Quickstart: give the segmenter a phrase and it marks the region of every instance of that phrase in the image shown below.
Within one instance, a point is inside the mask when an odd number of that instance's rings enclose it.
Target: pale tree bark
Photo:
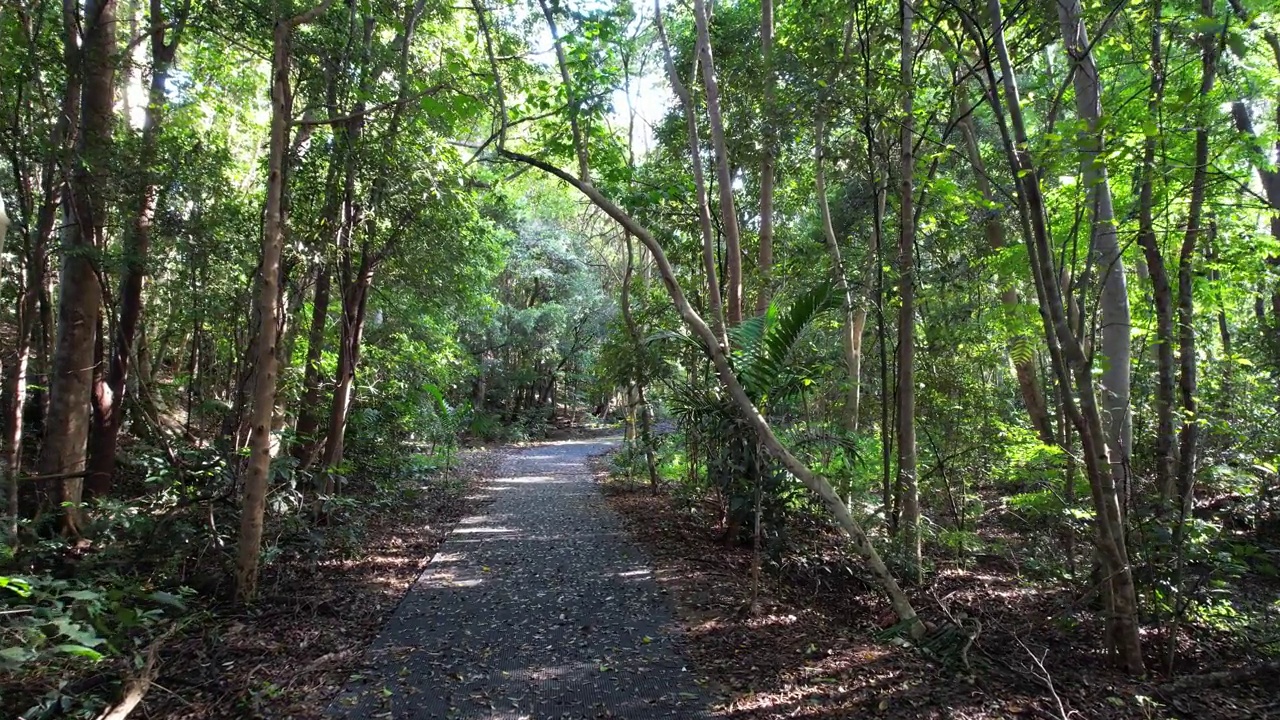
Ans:
[[[887,595],[896,614],[914,637],[923,637],[925,625],[917,616],[910,602],[859,523],[851,515],[848,508],[825,478],[814,472],[782,443],[773,432],[771,427],[752,402],[736,376],[725,351],[719,344],[715,333],[690,304],[678,282],[676,274],[663,249],[651,233],[591,185],[554,166],[536,158],[502,149],[503,156],[544,171],[573,186],[635,237],[648,249],[670,297],[685,324],[705,345],[721,383],[757,435],[764,448],[809,489],[818,495],[874,574],[876,581]]]
[[[1086,191],[1086,216],[1090,219],[1091,251],[1095,276],[1100,276],[1101,292],[1099,298],[1101,350],[1106,362],[1100,377],[1101,407],[1110,461],[1126,474],[1132,448],[1130,403],[1131,349],[1131,322],[1125,269],[1114,218],[1114,211],[1105,162],[1102,123],[1101,90],[1098,73],[1085,27],[1080,0],[1060,0],[1056,3],[1064,43],[1074,69],[1073,79],[1077,114],[1087,125],[1079,137],[1083,180]]]
[[[914,257],[915,231],[913,178],[915,163],[914,152],[914,64],[915,48],[913,31],[914,11],[910,0],[901,0],[902,25],[901,36],[901,55],[902,123],[900,141],[900,196],[898,261],[900,305],[898,327],[898,479],[901,502],[900,539],[906,553],[906,562],[916,581],[922,582],[920,515],[916,466],[914,353],[915,333],[915,262]]]
[[[1029,417],[1042,443],[1049,445],[1055,444],[1055,435],[1046,400],[1040,385],[1034,356],[1028,357],[1013,357],[1012,361],[1020,392]],[[958,102],[959,126],[965,142],[965,147],[974,170],[975,182],[985,201],[993,208],[997,202],[980,151],[975,124],[968,100],[962,91],[957,93]],[[999,211],[988,209],[984,223],[984,229],[989,247],[996,252],[1006,246],[1005,228]],[[1015,310],[1022,303],[1016,288],[1011,282],[1001,293],[1001,301],[1006,309]]]
[[[848,276],[839,243],[835,233],[830,211],[825,178],[826,128],[825,111],[820,107],[815,127],[815,169],[814,174],[815,190],[824,238],[833,266],[832,270],[837,293],[841,296],[843,321],[841,328],[841,341],[849,386],[847,391],[843,417],[843,426],[851,432],[857,432],[860,393],[861,353],[861,336],[865,319],[865,311],[855,307],[855,303],[848,281]]]
[[[151,75],[138,161],[140,181],[136,191],[137,205],[130,228],[124,239],[124,266],[118,297],[119,313],[115,323],[116,329],[109,356],[107,374],[96,381],[93,396],[93,426],[90,436],[86,489],[92,496],[105,496],[111,489],[131,362],[143,311],[143,287],[146,273],[151,234],[160,191],[160,175],[154,166],[166,99],[166,82],[190,9],[190,0],[182,8],[174,21],[170,39],[166,42],[166,22],[162,0],[151,0],[149,21],[151,29]]]
[[[65,42],[71,47],[81,47],[67,71],[80,79],[82,89],[77,152],[64,206],[65,218],[63,257],[59,286],[57,334],[50,373],[49,408],[39,465],[41,475],[75,475],[61,482],[61,530],[66,535],[78,535],[83,517],[80,509],[89,425],[89,411],[94,369],[94,354],[101,300],[96,259],[105,242],[107,204],[104,198],[114,116],[116,32],[115,0],[90,0],[84,4],[84,16],[77,18],[75,2],[64,0]]]
[[[292,18],[276,20],[273,30],[271,114],[265,222],[256,301],[258,321],[256,352],[257,371],[254,383],[249,457],[245,474],[235,576],[236,600],[245,604],[256,598],[261,543],[271,458],[271,435],[277,380],[277,334],[280,306],[278,287],[280,262],[287,219],[283,216],[284,167],[288,141],[291,106],[290,70],[292,57],[291,39],[294,28],[312,20],[328,9],[334,0],[324,0],[319,4]]]
[[[707,282],[708,308],[712,323],[722,347],[729,348],[715,253],[715,241],[710,210],[710,202],[702,162],[702,156],[694,104],[689,91],[678,75],[666,35],[660,8],[655,0],[655,23],[664,53],[665,64],[670,83],[680,102],[686,123],[687,139],[695,188],[695,200],[702,237],[702,251],[703,271]],[[699,52],[694,52],[694,76],[697,68]]]
[[[1012,134],[1001,125],[1005,148],[1018,189],[1019,205],[1050,358],[1062,393],[1064,408],[1082,441],[1083,456],[1095,509],[1095,540],[1103,574],[1102,584],[1108,607],[1108,641],[1116,650],[1121,664],[1134,675],[1143,673],[1142,643],[1139,632],[1137,595],[1127,551],[1117,487],[1125,470],[1111,463],[1105,428],[1092,375],[1093,363],[1072,328],[1054,264],[1054,253],[1047,226],[1047,213],[1037,168],[1033,162],[1015,76],[1004,37],[1004,24],[1000,0],[988,0],[988,12],[994,27],[991,36],[996,57],[985,64],[992,94],[1002,84]],[[997,81],[992,63],[996,61],[1003,80]],[[1074,386],[1074,394],[1064,390]]]
[[[733,193],[733,178],[720,105],[720,97],[709,32],[709,13],[703,0],[694,0],[694,16],[696,28],[698,52],[706,98],[707,113],[716,165],[720,216],[725,242],[725,271],[727,288],[726,319],[729,326],[735,326],[742,321],[742,255],[739,228]]]
[[[777,136],[775,98],[776,80],[773,61],[774,9],[772,0],[761,0],[761,27],[760,32],[765,78],[763,97],[763,142],[760,175],[760,224],[758,258],[759,289],[755,309],[757,315],[763,314],[767,309],[771,298],[772,286],[773,246],[775,163]]]

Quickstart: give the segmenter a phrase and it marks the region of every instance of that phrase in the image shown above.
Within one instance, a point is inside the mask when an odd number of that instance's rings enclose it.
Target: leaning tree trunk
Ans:
[[[136,194],[138,205],[124,243],[124,269],[118,298],[119,313],[106,376],[96,381],[93,397],[93,426],[90,438],[86,488],[91,496],[104,496],[109,493],[113,478],[131,361],[142,315],[144,283],[151,235],[158,201],[161,177],[154,167],[166,96],[166,81],[185,22],[189,4],[178,15],[171,40],[166,43],[163,4],[158,0],[152,0],[150,16],[152,69],[138,164],[141,179]]]
[[[896,614],[914,637],[923,637],[925,626],[861,526],[851,515],[848,508],[826,479],[813,471],[790,451],[776,436],[768,422],[754,405],[736,376],[725,350],[720,346],[716,334],[690,304],[662,247],[650,232],[590,184],[584,183],[555,166],[535,158],[500,148],[500,153],[505,157],[542,170],[573,186],[635,237],[649,250],[662,278],[665,287],[684,323],[705,345],[722,385],[768,452],[779,460],[785,468],[820,498],[872,570],[877,582],[887,595]]]
[[[62,532],[72,536],[80,532],[84,466],[89,427],[89,412],[101,294],[95,257],[104,245],[107,207],[104,197],[112,134],[116,40],[115,0],[87,0],[77,28],[74,7],[64,10],[67,47],[81,46],[67,71],[82,82],[79,135],[75,162],[64,205],[65,219],[63,256],[59,287],[57,336],[50,371],[49,408],[39,466],[42,475],[71,475],[61,482]]]
[[[328,9],[334,0],[324,0],[320,4],[292,18],[278,19],[274,25],[271,98],[272,107],[264,232],[256,302],[258,313],[258,340],[254,357],[258,366],[254,384],[249,458],[244,481],[235,579],[237,600],[242,603],[251,602],[256,596],[266,494],[271,462],[271,434],[277,378],[277,334],[280,299],[278,290],[279,274],[286,219],[282,212],[285,156],[288,146],[288,125],[291,115],[290,67],[291,63],[291,36],[294,28],[313,19]]]

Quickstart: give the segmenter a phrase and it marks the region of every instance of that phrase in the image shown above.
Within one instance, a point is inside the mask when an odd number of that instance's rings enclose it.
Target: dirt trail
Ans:
[[[480,490],[494,499],[481,515],[462,519],[399,607],[371,650],[370,668],[352,680],[331,707],[331,717],[443,718],[532,720],[604,718],[705,718],[707,701],[673,645],[674,625],[669,603],[653,579],[647,557],[627,537],[615,515],[606,506],[587,466],[587,459],[610,448],[616,440],[596,439],[546,443],[514,453],[504,462],[500,476],[484,481]]]

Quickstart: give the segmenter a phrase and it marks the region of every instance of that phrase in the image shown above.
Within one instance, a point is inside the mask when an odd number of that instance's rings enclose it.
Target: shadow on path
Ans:
[[[645,555],[633,545],[601,497],[586,464],[587,458],[611,448],[610,438],[547,443],[518,452],[505,461],[501,476],[484,481],[480,491],[494,499],[481,515],[463,518],[409,592],[372,648],[368,670],[352,678],[329,710],[332,718],[432,718],[532,720],[606,718],[707,718],[707,700],[673,646],[673,617],[666,597],[654,581]]]

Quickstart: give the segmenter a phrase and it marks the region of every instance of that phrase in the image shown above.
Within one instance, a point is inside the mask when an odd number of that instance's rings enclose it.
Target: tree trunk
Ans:
[[[774,169],[776,146],[775,86],[776,82],[773,65],[773,49],[774,15],[773,0],[761,0],[761,23],[760,32],[765,80],[763,99],[763,143],[760,174],[760,217],[758,271],[760,285],[754,313],[761,315],[768,309],[772,290],[773,240],[773,221]],[[856,430],[856,410],[854,420]]]
[[[58,180],[77,131],[73,120],[80,103],[80,86],[78,77],[73,73],[66,79],[58,117],[51,134],[47,159],[42,163],[40,188],[41,202],[37,210],[35,228],[24,228],[29,240],[24,241],[25,251],[24,284],[21,288],[16,315],[14,359],[7,378],[6,393],[10,400],[3,444],[5,481],[8,501],[8,530],[11,537],[15,537],[20,518],[19,481],[22,465],[22,449],[26,404],[31,367],[32,346],[43,323],[41,301],[45,288],[48,259],[48,248],[54,232],[58,214],[59,198],[62,194]],[[71,68],[74,61],[75,45],[67,45],[66,64]],[[74,17],[64,16],[64,22],[73,23]]]
[[[861,335],[865,321],[865,310],[855,308],[841,251],[833,226],[827,195],[825,177],[826,121],[823,109],[819,109],[815,130],[815,190],[825,242],[831,259],[836,290],[841,296],[843,316],[841,339],[848,384],[842,425],[850,432],[857,432],[860,397]]]
[[[725,243],[725,261],[727,289],[727,324],[734,327],[742,321],[742,257],[738,219],[733,194],[733,179],[721,111],[719,93],[709,32],[710,16],[703,0],[694,0],[694,15],[703,81],[706,94],[706,104],[714,154],[716,162],[720,212]]]
[[[914,260],[915,226],[913,201],[914,145],[914,78],[913,67],[915,50],[913,34],[914,10],[910,0],[902,0],[901,63],[901,78],[903,119],[901,132],[899,242],[898,248],[900,301],[898,329],[898,477],[902,495],[901,542],[906,551],[908,566],[916,582],[923,582],[921,556],[920,515],[916,469],[914,350],[915,292],[915,264]]]
[[[1172,580],[1175,608],[1181,591],[1186,519],[1190,517],[1194,499],[1194,475],[1200,422],[1196,395],[1197,383],[1197,363],[1194,321],[1193,273],[1197,246],[1202,231],[1203,211],[1208,181],[1210,118],[1212,109],[1207,100],[1215,85],[1219,50],[1218,39],[1215,34],[1206,32],[1201,35],[1202,78],[1199,90],[1200,105],[1197,109],[1193,174],[1186,229],[1180,250],[1178,279],[1179,401],[1183,422],[1179,436],[1179,445],[1175,473],[1178,507],[1177,521],[1173,530],[1173,540],[1177,559]],[[1177,642],[1177,624],[1179,619],[1176,615],[1170,633],[1166,663],[1172,667]],[[1203,18],[1214,18],[1214,0],[1201,0],[1200,9]],[[1210,244],[1216,229],[1214,223],[1209,223]]]
[[[1101,274],[1100,316],[1101,351],[1107,362],[1100,377],[1101,399],[1100,403],[1110,461],[1122,473],[1126,473],[1132,448],[1130,398],[1130,349],[1131,323],[1125,270],[1114,219],[1112,199],[1104,157],[1101,96],[1099,77],[1084,24],[1080,0],[1061,0],[1057,5],[1063,40],[1074,67],[1073,79],[1077,112],[1088,128],[1080,134],[1082,176],[1087,192],[1086,217],[1090,218],[1091,238],[1090,245],[1095,271]]]
[[[685,119],[692,173],[695,186],[695,196],[702,238],[702,258],[708,293],[708,311],[722,347],[729,348],[722,299],[717,269],[714,231],[711,218],[709,197],[702,165],[702,157],[695,108],[690,92],[680,79],[675,67],[662,19],[661,11],[655,0],[655,22],[662,45],[667,73],[672,87],[680,102]],[[699,59],[699,52],[694,52],[694,63],[695,77]]]
[[[82,516],[79,506],[82,499],[85,456],[89,427],[89,410],[93,379],[95,343],[102,295],[95,261],[104,244],[107,206],[104,195],[112,136],[116,41],[115,0],[87,0],[78,27],[74,4],[67,0],[63,4],[67,47],[81,46],[67,71],[81,80],[80,129],[72,179],[64,202],[65,223],[63,255],[59,286],[57,338],[50,371],[49,409],[39,465],[40,474],[77,474],[61,482],[62,532],[68,535],[79,535]]]
[[[366,258],[359,267],[353,281],[344,292],[342,300],[342,324],[334,391],[330,412],[328,432],[320,465],[329,470],[335,469],[343,460],[346,427],[353,398],[355,376],[358,366],[366,311],[368,292],[372,281],[373,271]],[[326,474],[324,491],[327,495],[334,491],[332,472]]]
[[[235,579],[237,600],[242,603],[251,602],[256,596],[261,542],[271,458],[270,433],[275,405],[277,370],[276,345],[280,297],[277,286],[286,219],[282,212],[285,155],[288,147],[288,126],[291,116],[290,68],[292,30],[326,11],[334,0],[324,0],[320,4],[290,19],[277,19],[274,26],[271,99],[272,105],[264,235],[256,301],[258,312],[258,340],[255,353],[258,366],[254,385],[249,459],[244,482]]]
[[[1110,463],[1107,436],[1099,410],[1092,375],[1092,363],[1070,325],[1053,260],[1053,247],[1047,230],[1047,215],[1037,169],[1033,163],[1015,77],[1004,38],[1004,24],[1000,0],[988,0],[989,15],[993,24],[992,40],[1003,79],[998,82],[990,60],[986,72],[994,95],[996,86],[1002,83],[1012,134],[1003,126],[1003,115],[997,113],[1007,154],[1018,189],[1019,206],[1049,354],[1058,381],[1065,410],[1080,437],[1096,513],[1096,544],[1104,575],[1103,588],[1109,604],[1108,640],[1117,649],[1122,666],[1135,675],[1143,672],[1142,645],[1137,621],[1138,603],[1121,518],[1116,478],[1124,471]],[[1067,389],[1073,384],[1079,403]]]
[[[651,233],[591,185],[577,180],[555,166],[532,157],[501,149],[503,156],[540,169],[574,186],[594,204],[637,238],[650,251],[667,291],[686,326],[699,337],[706,346],[721,383],[769,453],[780,460],[783,466],[821,499],[871,569],[877,581],[888,597],[895,612],[913,637],[923,637],[925,630],[924,623],[918,618],[910,602],[859,523],[851,515],[848,508],[826,479],[813,471],[800,460],[777,438],[768,422],[757,410],[737,378],[728,357],[717,341],[716,335],[687,300],[664,250]]]
[[[1155,408],[1157,424],[1155,443],[1156,482],[1161,508],[1165,508],[1173,496],[1176,459],[1174,409],[1174,353],[1173,302],[1168,273],[1155,227],[1154,210],[1154,174],[1158,136],[1153,132],[1144,142],[1139,199],[1139,227],[1138,238],[1152,284],[1152,295],[1156,319],[1156,353],[1157,381],[1155,391]],[[1162,52],[1162,0],[1151,0],[1151,62],[1152,86],[1148,109],[1154,118],[1163,101],[1165,79]]]
[[[320,366],[323,352],[331,286],[331,272],[327,263],[321,261],[316,268],[311,322],[308,334],[308,344],[300,413],[295,432],[297,440],[293,455],[298,459],[301,468],[306,468],[312,463],[318,445],[323,394]]]
[[[118,297],[119,311],[106,376],[94,383],[93,424],[90,440],[86,487],[90,496],[104,496],[109,493],[113,478],[131,360],[143,310],[143,288],[147,267],[150,238],[159,196],[160,176],[154,167],[165,102],[166,82],[186,18],[187,8],[183,8],[177,18],[171,41],[166,44],[164,10],[160,0],[151,0],[150,16],[152,69],[138,162],[140,181],[137,191],[138,205],[124,243],[124,268]]]

